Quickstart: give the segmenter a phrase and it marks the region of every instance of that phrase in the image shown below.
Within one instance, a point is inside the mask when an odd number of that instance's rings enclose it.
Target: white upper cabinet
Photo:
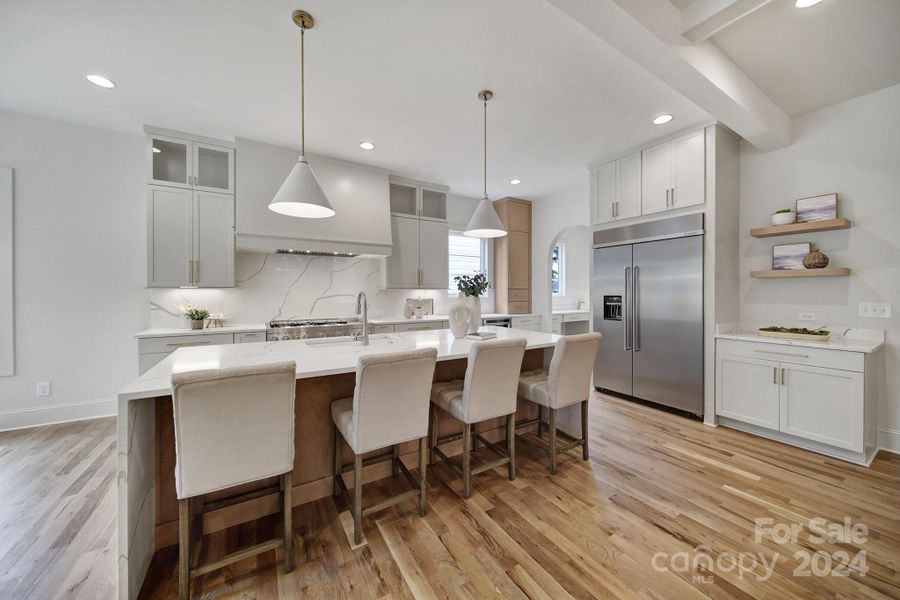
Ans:
[[[594,211],[593,223],[603,223],[613,221],[614,217],[616,197],[616,163],[612,162],[595,169],[592,174],[592,186],[594,197],[592,204]]]
[[[193,265],[193,207],[191,190],[157,186],[150,186],[148,192],[148,208],[147,212],[148,234],[147,261],[148,259],[147,283],[148,287],[181,287],[191,285]]]
[[[639,152],[593,169],[592,176],[592,191],[593,195],[592,208],[594,216],[593,223],[602,223],[639,216],[641,215],[641,155]]]
[[[644,150],[642,154],[642,214],[650,214],[703,203],[705,199],[705,143],[704,130],[696,132],[658,145]]]
[[[419,219],[412,217],[391,216],[391,231],[393,243],[393,249],[391,255],[386,259],[387,288],[398,288],[409,289],[418,287],[419,275]]]
[[[200,287],[234,287],[234,195],[197,191],[193,194],[193,254],[194,262],[193,285]]]
[[[234,193],[234,149],[186,139],[150,134],[148,138],[149,168],[149,183],[155,185],[179,187],[231,194]]]
[[[674,160],[673,187],[671,199],[671,208],[679,208],[694,205],[703,204],[705,200],[705,140],[704,133],[702,130],[693,134],[677,139],[673,143]]]
[[[616,174],[617,202],[615,212],[615,220],[636,217],[641,215],[641,191],[642,183],[641,178],[642,166],[640,153],[636,153],[616,161]]]
[[[441,187],[405,179],[390,177],[390,206],[391,214],[397,216],[409,216],[442,221],[446,221],[447,215],[447,189]]]
[[[419,222],[419,256],[420,282],[418,287],[429,289],[443,289],[448,286],[449,278],[449,229],[447,223],[422,219]]]

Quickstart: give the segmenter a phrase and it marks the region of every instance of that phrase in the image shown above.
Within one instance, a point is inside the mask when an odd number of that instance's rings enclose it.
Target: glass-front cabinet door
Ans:
[[[193,188],[201,190],[233,194],[234,150],[230,149],[201,143],[193,142],[193,157],[194,171]]]
[[[149,151],[151,156],[150,165],[151,163],[150,183],[178,187],[192,187],[192,155],[191,142],[184,140],[159,136],[150,136],[149,141]]]
[[[418,190],[415,186],[392,182],[390,185],[390,209],[392,214],[404,216],[417,216],[417,200]]]
[[[422,188],[421,216],[425,218],[441,220],[447,220],[447,215],[446,205],[447,197],[446,192],[424,188]]]

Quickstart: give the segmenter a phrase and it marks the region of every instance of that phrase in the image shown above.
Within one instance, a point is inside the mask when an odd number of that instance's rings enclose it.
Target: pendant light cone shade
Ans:
[[[335,213],[306,159],[302,155],[267,207],[272,211],[286,216],[306,218],[324,218],[334,216]]]
[[[494,207],[492,201],[485,197],[480,200],[464,232],[464,236],[479,238],[493,238],[505,236],[507,232]]]
[[[292,19],[301,30],[301,145],[301,153],[298,160],[272,200],[268,204],[269,210],[287,216],[302,218],[325,218],[334,216],[335,212],[305,158],[305,77],[304,48],[305,30],[313,28],[314,20],[306,11],[293,11]]]
[[[482,101],[484,110],[484,194],[463,233],[465,236],[477,238],[495,238],[507,235],[507,231],[487,195],[487,102],[492,98],[493,94],[490,90],[482,90],[478,95],[478,99]]]

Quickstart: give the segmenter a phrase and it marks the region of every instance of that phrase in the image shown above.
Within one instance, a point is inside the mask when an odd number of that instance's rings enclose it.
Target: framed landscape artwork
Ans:
[[[832,193],[808,198],[798,199],[796,202],[796,220],[798,223],[837,219],[837,201],[838,197],[837,193]]]
[[[811,248],[810,242],[805,243],[773,245],[773,270],[795,270],[804,269],[803,260],[810,252]]]

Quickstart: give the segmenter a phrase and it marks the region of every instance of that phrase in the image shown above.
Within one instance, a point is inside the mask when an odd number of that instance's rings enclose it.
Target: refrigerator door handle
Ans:
[[[632,318],[632,344],[634,352],[638,352],[641,350],[640,345],[640,315],[639,292],[639,267],[634,265],[632,280]]]
[[[629,331],[630,327],[629,320],[629,312],[628,308],[629,304],[629,288],[631,284],[631,267],[625,265],[624,269],[625,279],[625,291],[622,306],[622,317],[624,322],[623,333],[624,350],[629,352],[632,348],[631,341],[629,338]]]

